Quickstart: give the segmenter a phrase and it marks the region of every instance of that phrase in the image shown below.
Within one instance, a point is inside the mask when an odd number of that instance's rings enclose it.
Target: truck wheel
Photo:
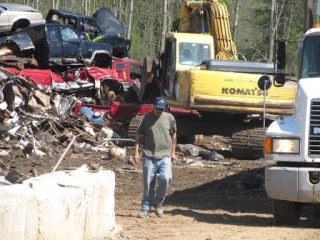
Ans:
[[[302,204],[297,202],[293,202],[281,200],[272,199],[272,210],[276,225],[281,225],[285,224],[290,225],[296,225],[300,218],[302,206]]]
[[[315,204],[313,205],[314,209],[314,214],[316,218],[320,218],[320,204]]]

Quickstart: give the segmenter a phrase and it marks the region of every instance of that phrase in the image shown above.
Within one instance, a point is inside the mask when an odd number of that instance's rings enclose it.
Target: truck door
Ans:
[[[68,26],[59,26],[60,33],[62,42],[62,56],[66,62],[64,63],[71,61],[76,61],[76,59],[80,52],[81,42],[80,35],[72,28]]]
[[[48,25],[46,29],[47,33],[47,40],[49,47],[49,61],[52,62],[59,64],[63,63],[62,62],[61,56],[62,50],[62,44],[59,36],[58,27],[56,26],[52,26]]]
[[[174,38],[167,38],[165,44],[165,49],[164,53],[161,58],[161,61],[163,65],[161,73],[161,78],[163,86],[163,94],[167,97],[174,97],[174,91],[176,80],[176,39]]]

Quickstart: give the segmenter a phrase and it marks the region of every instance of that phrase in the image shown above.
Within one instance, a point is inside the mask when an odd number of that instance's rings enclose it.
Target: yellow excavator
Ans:
[[[267,74],[275,77],[274,63],[262,63],[237,60],[237,51],[231,37],[229,19],[229,15],[225,5],[215,0],[182,2],[178,18],[173,25],[173,30],[167,34],[164,50],[160,57],[148,57],[144,58],[142,74],[138,97],[141,102],[145,102],[159,95],[166,97],[169,105],[186,109],[196,110],[200,113],[200,117],[196,118],[177,116],[178,130],[178,136],[183,136],[199,134],[210,135],[219,135],[232,137],[232,152],[234,157],[240,159],[256,159],[263,156],[264,135],[262,118],[265,112],[270,120],[265,123],[266,125],[279,115],[289,115],[293,114],[294,99],[296,91],[296,82],[287,82],[282,88],[274,84],[266,91],[260,90],[257,84],[260,77]],[[264,113],[264,105],[267,107]]]

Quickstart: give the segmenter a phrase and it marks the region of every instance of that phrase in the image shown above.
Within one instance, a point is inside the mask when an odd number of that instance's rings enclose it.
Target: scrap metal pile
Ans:
[[[65,94],[66,89],[60,88],[52,88],[38,84],[21,74],[15,74],[3,68],[0,68],[0,136],[1,140],[0,149],[0,175],[15,183],[21,176],[15,171],[4,171],[6,165],[11,159],[10,152],[14,150],[18,150],[22,152],[25,158],[32,156],[46,156],[50,148],[54,146],[61,146],[64,150],[70,142],[76,139],[74,144],[78,147],[85,147],[89,148],[93,151],[101,151],[105,153],[109,153],[109,157],[125,157],[125,152],[114,149],[115,144],[125,141],[130,142],[130,140],[123,138],[117,140],[125,130],[122,124],[111,121],[108,114],[108,107],[104,107],[104,110],[94,112],[81,101],[76,94]],[[15,175],[12,180],[12,174]]]

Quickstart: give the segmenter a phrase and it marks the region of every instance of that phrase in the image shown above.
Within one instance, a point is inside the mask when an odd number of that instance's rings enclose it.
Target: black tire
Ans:
[[[298,222],[300,218],[302,206],[302,204],[297,202],[293,202],[281,200],[272,199],[272,209],[275,222],[276,225],[284,225],[282,224],[291,225],[296,225]]]
[[[314,214],[316,218],[320,218],[320,204],[315,204],[313,205],[314,209]]]

